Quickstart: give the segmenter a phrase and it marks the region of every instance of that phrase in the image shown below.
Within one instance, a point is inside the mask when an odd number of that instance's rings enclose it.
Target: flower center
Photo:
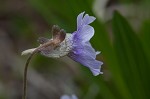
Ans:
[[[68,33],[66,33],[66,36],[63,42],[60,43],[59,46],[58,46],[53,50],[52,51],[45,54],[43,52],[42,54],[49,57],[55,58],[59,58],[67,55],[72,49],[73,40],[72,39],[72,34]]]

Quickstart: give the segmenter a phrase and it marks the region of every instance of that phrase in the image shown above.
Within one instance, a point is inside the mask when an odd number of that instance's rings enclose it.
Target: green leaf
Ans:
[[[141,35],[139,35],[144,47],[144,51],[145,49],[146,54],[150,61],[150,52],[149,54],[150,46],[150,42],[149,44],[150,40],[149,38],[150,36],[150,20],[145,20],[147,21],[144,21],[141,29],[139,34]]]
[[[135,33],[129,25],[125,18],[122,16],[117,12],[114,13],[113,21],[113,25],[114,41],[114,46],[116,53],[117,58],[118,56],[118,62],[119,62],[122,74],[127,86],[129,92],[131,93],[132,97],[132,98],[141,99],[145,98],[149,96],[148,92],[149,88],[150,88],[148,83],[149,79],[148,77],[147,79],[149,68],[149,63],[142,46],[141,42]]]

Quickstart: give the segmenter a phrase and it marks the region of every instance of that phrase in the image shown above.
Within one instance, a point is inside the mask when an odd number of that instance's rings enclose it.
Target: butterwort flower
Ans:
[[[68,95],[64,95],[59,98],[61,99],[78,99],[76,95],[69,95],[71,96]]]
[[[94,76],[95,74],[95,76],[103,73],[99,70],[101,70],[101,65],[104,64],[100,61],[96,60],[96,55],[100,53],[100,52],[97,51],[97,53],[91,45],[89,41],[93,37],[94,33],[94,28],[92,26],[88,25],[93,22],[96,18],[92,16],[90,16],[87,14],[86,13],[84,17],[84,12],[82,12],[82,13],[78,15],[77,20],[77,29],[74,33],[73,31],[72,38],[73,43],[72,45],[72,49],[68,55],[69,57],[85,66],[89,68],[93,74]]]
[[[100,52],[99,51],[95,51],[93,47],[91,45],[89,41],[93,37],[94,33],[95,32],[93,27],[89,25],[89,24],[93,22],[96,18],[87,14],[84,15],[85,12],[81,12],[77,17],[77,30],[72,33],[67,33],[62,29],[61,29],[56,25],[55,24],[52,28],[52,38],[50,39],[43,38],[43,37],[38,39],[40,46],[36,48],[29,49],[22,52],[22,56],[23,55],[36,52],[40,52],[42,55],[53,58],[59,58],[64,56],[68,56],[69,57],[75,61],[80,63],[85,66],[89,68],[95,77],[96,76],[103,73],[101,71],[101,65],[104,64],[100,61],[96,60],[96,54],[97,56]]]

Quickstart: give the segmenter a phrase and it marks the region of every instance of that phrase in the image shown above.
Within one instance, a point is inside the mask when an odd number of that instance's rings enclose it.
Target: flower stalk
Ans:
[[[39,52],[37,51],[39,50],[35,50],[35,51],[32,52],[34,53],[31,53],[26,62],[24,70],[23,83],[23,95],[22,99],[26,99],[26,95],[27,85],[27,73],[29,64],[33,56],[34,55]]]

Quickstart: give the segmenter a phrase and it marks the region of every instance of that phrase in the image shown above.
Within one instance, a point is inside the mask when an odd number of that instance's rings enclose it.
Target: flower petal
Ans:
[[[93,74],[94,75],[96,75],[101,74],[100,70],[101,66],[103,63],[95,59],[96,58],[96,54],[97,54],[90,44],[91,43],[83,44],[82,43],[74,46],[73,47],[72,53],[71,51],[68,56],[71,58],[75,61],[80,63],[85,66],[89,68]]]
[[[82,53],[84,50],[84,53],[88,54],[90,56],[94,59],[95,59],[97,54],[98,54],[95,50],[91,45],[90,42],[83,42],[85,43],[80,42],[76,42],[76,45],[74,42],[73,49],[75,53]]]
[[[82,23],[83,16],[85,12],[80,13],[77,17],[77,29],[79,29],[81,27]]]
[[[71,58],[75,61],[78,62],[87,67],[90,69],[94,76],[97,76],[98,74],[102,74],[101,70],[100,72],[101,66],[103,63],[90,57],[91,56],[87,56],[83,55],[86,53],[82,54],[78,54],[72,53],[68,56]]]
[[[82,22],[83,25],[87,25],[93,22],[96,18],[92,16],[89,16],[87,13],[83,18],[83,22],[82,20],[83,24]]]
[[[93,27],[89,25],[86,25],[78,31],[76,31],[73,33],[74,37],[73,39],[76,41],[83,42],[87,42],[88,41],[93,37],[94,33],[94,28]]]
[[[96,76],[100,74],[102,74],[104,73],[100,71],[101,69],[102,68],[98,69],[90,68],[90,69],[94,76]]]
[[[77,30],[78,30],[84,26],[85,25],[87,25],[93,22],[96,18],[92,16],[90,16],[87,14],[84,16],[83,16],[85,12],[80,13],[77,17]]]

